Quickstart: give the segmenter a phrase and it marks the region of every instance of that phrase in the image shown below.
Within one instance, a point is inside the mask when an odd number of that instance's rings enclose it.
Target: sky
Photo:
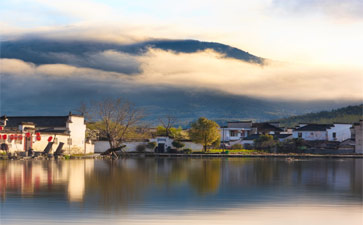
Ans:
[[[109,62],[108,66],[121,65],[135,67],[138,73],[132,76],[121,72],[113,72],[78,65],[63,63],[39,65],[19,59],[0,58],[0,73],[23,80],[33,76],[40,80],[73,79],[78,83],[80,78],[95,85],[98,83],[102,87],[113,85],[129,89],[150,87],[205,88],[240,95],[274,99],[301,100],[330,100],[334,99],[363,100],[363,1],[359,0],[227,0],[223,1],[211,0],[200,0],[168,1],[164,0],[142,1],[111,0],[107,1],[93,0],[10,0],[0,0],[0,33],[2,41],[8,41],[38,38],[61,40],[94,40],[108,43],[129,44],[156,39],[192,39],[210,42],[217,42],[232,46],[266,59],[266,64],[262,66],[223,57],[223,54],[211,50],[183,53],[150,48],[144,55],[134,55],[112,50],[106,50],[86,57],[90,59]],[[67,55],[63,57],[76,57],[73,55]]]

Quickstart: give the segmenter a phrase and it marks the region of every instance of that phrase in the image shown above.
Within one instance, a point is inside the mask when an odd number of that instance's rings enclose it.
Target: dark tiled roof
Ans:
[[[8,119],[6,127],[16,127],[23,122],[30,122],[34,123],[36,127],[66,127],[66,123],[68,119],[68,116],[10,116],[6,118]]]
[[[278,139],[279,139],[288,137],[292,135],[293,134],[278,134],[273,136]]]
[[[258,134],[253,134],[248,136],[244,138],[242,139],[244,140],[254,140],[260,137],[260,135]]]
[[[282,129],[268,123],[255,123],[251,126],[258,129],[258,131],[265,130],[280,132],[283,131]]]
[[[306,125],[296,129],[295,131],[325,131],[330,128],[334,126],[333,124],[310,124]]]
[[[40,129],[36,130],[37,132],[48,133],[53,133],[66,134],[70,134],[66,131],[68,130],[60,130],[51,128],[48,128],[44,129]]]

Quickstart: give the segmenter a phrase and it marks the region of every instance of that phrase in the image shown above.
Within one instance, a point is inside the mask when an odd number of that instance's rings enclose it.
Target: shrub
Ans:
[[[278,147],[278,151],[284,153],[291,153],[289,152],[296,153],[302,153],[306,149],[306,145],[304,141],[305,140],[299,139],[288,139],[284,141],[280,143],[279,143]]]
[[[145,146],[149,149],[155,150],[154,149],[156,148],[157,144],[156,142],[150,142]]]
[[[166,149],[168,153],[169,152],[170,154],[171,150],[171,147],[169,145]]]
[[[174,140],[172,143],[173,147],[178,148],[176,149],[182,148],[186,145],[185,144],[179,141]]]
[[[187,154],[191,154],[192,153],[192,149],[188,148],[187,148],[183,150],[183,153]]]
[[[254,145],[256,149],[263,150],[267,150],[271,151],[276,147],[277,143],[278,142],[274,140],[272,135],[266,134],[268,135],[261,135],[255,140],[254,141]]]
[[[136,147],[136,151],[142,153],[140,152],[145,152],[146,148],[147,147],[143,144],[141,144]]]
[[[233,145],[232,144],[231,149],[243,149],[243,145],[238,143],[237,143]]]

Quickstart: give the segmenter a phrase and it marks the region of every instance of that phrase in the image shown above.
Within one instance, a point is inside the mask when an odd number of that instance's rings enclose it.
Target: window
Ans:
[[[298,134],[298,138],[302,138],[302,133],[300,131]]]
[[[235,137],[238,136],[238,131],[232,130],[231,132],[230,130],[230,135],[231,137]]]
[[[72,145],[72,138],[68,138],[67,140],[67,144],[70,145]]]
[[[332,135],[333,139],[336,139],[336,132],[333,132]]]

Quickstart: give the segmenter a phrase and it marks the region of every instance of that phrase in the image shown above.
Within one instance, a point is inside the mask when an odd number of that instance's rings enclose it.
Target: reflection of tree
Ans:
[[[189,182],[192,187],[200,194],[214,193],[218,190],[220,182],[220,176],[221,160],[219,159],[213,159],[211,160],[201,160],[200,164],[201,163],[200,167],[193,168],[189,170],[188,179]]]
[[[149,165],[148,161],[142,160],[132,160],[137,164],[131,168],[129,168],[124,165],[126,160],[121,160],[119,161],[102,161],[102,166],[86,177],[86,192],[94,198],[94,197],[98,198],[100,204],[106,209],[112,208],[116,209],[119,207],[126,207],[131,203],[140,200],[143,193],[148,187],[150,185],[151,179],[150,172],[153,165]]]
[[[337,198],[362,199],[362,159],[287,159],[268,158],[224,159],[164,158],[145,158],[143,159],[125,159],[116,161],[98,160],[34,161],[0,161],[0,198],[5,198],[7,192],[17,195],[40,198],[58,198],[68,192],[68,201],[80,200],[89,205],[99,205],[107,210],[115,210],[139,204],[143,201],[159,201],[152,198],[157,196],[162,198],[179,195],[176,192],[188,185],[200,195],[213,194],[217,193],[222,184],[223,190],[232,193],[243,192],[252,197],[254,193],[274,194],[278,191],[287,191],[294,194],[302,190],[311,196],[315,194],[320,197],[329,195]],[[193,200],[198,201],[198,196],[186,196],[195,198]]]

